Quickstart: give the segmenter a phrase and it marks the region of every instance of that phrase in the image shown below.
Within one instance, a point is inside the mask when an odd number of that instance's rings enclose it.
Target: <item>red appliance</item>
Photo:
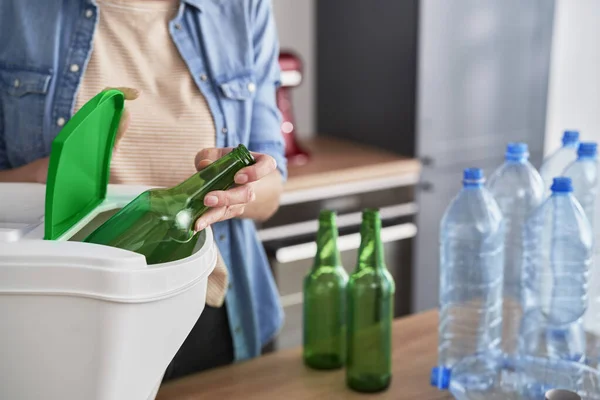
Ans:
[[[285,141],[286,155],[289,164],[294,165],[304,165],[308,160],[308,153],[301,149],[296,140],[296,131],[291,94],[291,88],[299,86],[302,80],[302,63],[299,57],[290,52],[282,51],[279,56],[279,63],[281,71],[281,85],[277,91],[277,105],[282,115],[281,131]]]

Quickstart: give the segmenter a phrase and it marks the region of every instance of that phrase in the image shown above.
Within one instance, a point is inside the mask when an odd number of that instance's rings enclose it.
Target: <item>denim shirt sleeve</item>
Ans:
[[[276,103],[276,91],[280,84],[280,70],[278,61],[279,51],[279,44],[272,9],[271,0],[255,0],[252,9],[252,40],[254,51],[254,70],[256,74],[256,94],[254,98],[253,109],[250,132],[249,150],[271,155],[276,160],[278,169],[285,181],[287,177],[287,162],[285,156],[285,145],[280,131],[281,121],[281,115]]]

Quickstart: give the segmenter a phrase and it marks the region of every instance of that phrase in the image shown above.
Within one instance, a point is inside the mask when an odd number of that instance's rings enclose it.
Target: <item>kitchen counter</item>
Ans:
[[[168,383],[162,386],[156,400],[237,399],[251,400],[290,399],[326,399],[330,400],[345,399],[413,399],[425,400],[452,399],[448,392],[440,391],[430,386],[429,381],[430,370],[437,362],[437,329],[438,315],[436,311],[430,311],[395,320],[393,334],[393,374],[392,383],[387,391],[377,394],[367,395],[353,392],[346,388],[344,370],[328,371],[316,371],[306,368],[302,362],[302,349],[298,348],[276,352],[253,360],[216,369]]]
[[[304,165],[289,165],[288,170],[288,177],[282,198],[282,205],[287,204],[313,200],[327,195],[323,192],[347,194],[414,184],[418,182],[421,166],[417,159],[403,157],[386,151],[356,143],[322,136],[300,141],[299,145],[309,153],[309,161]]]

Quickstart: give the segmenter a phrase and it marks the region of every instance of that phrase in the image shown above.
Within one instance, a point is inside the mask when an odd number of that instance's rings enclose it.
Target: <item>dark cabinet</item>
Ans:
[[[417,197],[419,212],[416,218],[418,232],[414,245],[412,269],[412,310],[417,311],[437,306],[439,222],[446,206],[459,189],[462,169],[469,166],[482,166],[488,174],[502,162],[506,144],[510,141],[524,141],[528,143],[533,164],[539,166],[543,152],[554,11],[554,0],[461,0],[457,1],[417,0],[388,1],[330,0],[317,2],[317,118],[318,132],[381,147],[403,155],[414,156],[422,161],[423,169]]]

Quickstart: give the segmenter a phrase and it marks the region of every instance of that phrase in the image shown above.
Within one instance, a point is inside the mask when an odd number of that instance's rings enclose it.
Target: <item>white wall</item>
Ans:
[[[578,129],[583,140],[600,141],[600,0],[556,0],[554,31],[546,126],[545,154],[559,147],[563,129]]]
[[[316,27],[315,20],[315,0],[273,0],[273,8],[278,31],[281,49],[288,49],[294,51],[302,58],[304,65],[304,79],[299,87],[292,89],[292,100],[294,105],[297,131],[300,138],[312,137],[315,133],[315,66],[315,31]]]

